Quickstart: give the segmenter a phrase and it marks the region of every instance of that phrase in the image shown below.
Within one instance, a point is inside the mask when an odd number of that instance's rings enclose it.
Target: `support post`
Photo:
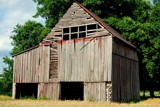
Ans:
[[[12,99],[16,99],[16,83],[13,83],[12,86]]]

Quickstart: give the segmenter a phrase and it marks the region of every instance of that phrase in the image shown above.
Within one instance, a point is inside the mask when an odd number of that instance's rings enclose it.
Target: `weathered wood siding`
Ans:
[[[16,83],[13,83],[12,86],[12,99],[15,99],[16,97]]]
[[[64,27],[68,27],[81,26],[83,25],[97,23],[97,21],[92,17],[83,9],[76,3],[73,3],[73,4],[63,16],[59,21],[48,35],[47,35],[45,39],[52,39],[50,38],[54,39],[53,38],[57,40],[58,38],[58,40],[62,40],[63,31],[62,31]],[[58,36],[59,35],[61,36]]]
[[[84,85],[84,100],[100,101],[111,101],[112,93],[112,87],[111,82],[85,82]]]
[[[48,82],[49,76],[49,72],[50,56],[50,46],[40,46],[38,47],[27,51],[18,55],[14,56],[14,67],[13,82],[16,83],[33,83],[44,82]]]
[[[82,81],[86,82],[105,81],[111,81],[111,77],[112,59],[112,37],[110,36],[106,36],[102,37],[97,37],[85,38],[81,38],[73,40],[65,41],[59,41],[58,44],[58,54],[59,62],[58,67],[59,70],[58,75],[59,81]]]
[[[50,82],[48,83],[39,83],[38,86],[38,98],[42,98],[42,97],[54,99],[59,99],[60,91],[60,83],[54,82]]]
[[[106,101],[106,83],[104,82],[92,82],[94,83],[90,82],[92,83],[84,83],[84,100],[99,101]]]
[[[128,101],[132,99],[139,99],[140,88],[139,83],[139,71],[138,62],[138,58],[136,50],[130,47],[129,47],[122,43],[118,41],[114,40],[113,45],[112,68],[112,100],[115,101],[121,102],[126,101]]]

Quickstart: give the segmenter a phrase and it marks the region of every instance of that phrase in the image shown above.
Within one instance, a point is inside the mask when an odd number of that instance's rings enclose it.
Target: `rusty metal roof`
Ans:
[[[115,30],[104,22],[103,22],[101,18],[100,18],[96,15],[80,4],[81,3],[75,2],[82,8],[91,16],[98,22],[100,23],[98,24],[100,24],[107,30],[111,33],[113,37],[117,38],[130,46],[134,48],[136,48],[136,47],[125,39]]]

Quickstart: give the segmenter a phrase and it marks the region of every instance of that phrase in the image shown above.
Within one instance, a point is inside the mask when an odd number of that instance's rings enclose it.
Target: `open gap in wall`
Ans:
[[[83,100],[84,99],[84,95],[83,97],[84,93],[83,95],[84,91],[84,87],[83,82],[61,82],[61,92],[60,96],[61,100]]]
[[[16,86],[16,99],[23,98],[37,98],[38,88],[38,83],[17,83]]]
[[[82,25],[78,26],[73,26],[65,28],[62,28],[64,29],[60,32],[61,31],[55,31],[55,37],[58,37],[58,39],[69,40],[79,38],[84,38],[91,35],[94,35],[95,32],[101,32],[102,28],[101,30],[102,27],[97,23],[93,23],[93,24]]]
[[[63,35],[63,40],[69,40],[70,38],[69,39],[69,34],[65,34],[67,35]]]
[[[97,29],[97,24],[90,24],[92,25],[87,25],[87,30],[90,30]]]
[[[79,34],[79,38],[83,38],[86,37],[86,32],[82,33]]]
[[[71,27],[71,33],[78,32],[78,27]]]
[[[76,34],[71,34],[71,39],[79,38],[78,37],[78,35]]]

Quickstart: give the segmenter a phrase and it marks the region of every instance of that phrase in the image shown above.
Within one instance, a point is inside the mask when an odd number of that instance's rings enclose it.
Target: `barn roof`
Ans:
[[[100,24],[107,30],[111,33],[113,37],[117,38],[122,41],[134,48],[136,48],[136,47],[125,39],[115,30],[104,22],[103,23],[102,19],[90,11],[82,5],[80,3],[76,2],[81,8],[82,8],[91,16],[98,22],[100,23],[98,24]]]

